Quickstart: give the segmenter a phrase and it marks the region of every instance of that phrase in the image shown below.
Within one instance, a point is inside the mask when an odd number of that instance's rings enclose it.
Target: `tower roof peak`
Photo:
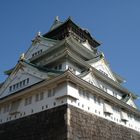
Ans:
[[[50,29],[51,32],[53,30],[62,24],[64,23],[62,22],[61,22],[58,16],[56,16],[54,21]]]
[[[93,38],[89,32],[90,31],[84,30],[78,25],[74,22],[70,16],[63,22],[59,20],[58,15],[57,17],[56,15],[55,20],[52,25],[50,31],[44,34],[43,36],[49,38],[51,38],[57,40],[61,40],[70,35],[71,34],[75,35],[75,38],[80,41],[83,42],[86,40],[88,40],[89,44],[92,46],[94,47],[92,48],[96,48],[101,45],[100,44],[100,43]]]

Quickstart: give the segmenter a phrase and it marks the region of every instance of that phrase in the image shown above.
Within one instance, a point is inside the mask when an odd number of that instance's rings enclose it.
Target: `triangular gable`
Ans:
[[[99,87],[98,83],[94,75],[91,71],[87,71],[89,72],[85,72],[84,74],[78,76],[80,77],[84,80],[97,87]]]
[[[94,59],[93,61],[89,61],[89,64],[95,68],[103,74],[107,76],[112,79],[112,80],[117,81],[114,75],[113,74],[113,73],[110,68],[104,57],[100,59],[99,60],[94,62]]]
[[[45,38],[41,36],[37,36],[33,41],[30,47],[25,54],[25,58],[28,60],[36,56],[41,54],[41,53],[45,51],[56,44],[56,41],[51,39]]]
[[[133,98],[131,96],[126,103],[131,106],[135,108],[137,108],[136,104],[134,102]]]
[[[48,77],[47,73],[43,72],[42,72],[31,66],[25,63],[20,61],[16,66],[12,73],[11,74],[6,80],[5,82],[2,86],[0,90],[0,98],[2,98],[7,96],[13,93],[21,90],[37,83],[43,80],[43,79],[47,79]]]
[[[89,43],[87,39],[86,41],[82,43],[82,45],[91,51],[93,51],[93,48]]]

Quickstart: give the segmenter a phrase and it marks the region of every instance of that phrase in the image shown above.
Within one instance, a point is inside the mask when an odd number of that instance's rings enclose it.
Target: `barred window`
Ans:
[[[49,89],[48,92],[48,97],[52,97],[55,96],[55,89],[53,88],[54,89]]]
[[[23,87],[24,86],[25,86],[29,84],[29,78],[25,79],[15,84],[10,86],[9,89],[10,92],[14,91]]]
[[[31,104],[32,102],[32,96],[25,98],[25,106]]]
[[[3,114],[4,113],[10,112],[9,111],[9,109],[10,105],[8,104],[4,106]]]
[[[37,94],[36,93],[35,100],[38,101],[43,100],[44,96],[44,92],[42,92]]]

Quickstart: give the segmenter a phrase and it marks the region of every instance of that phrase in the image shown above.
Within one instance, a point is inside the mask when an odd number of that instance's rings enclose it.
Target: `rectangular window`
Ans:
[[[113,91],[113,96],[117,98],[117,93]]]
[[[101,102],[100,98],[99,98],[95,96],[93,96],[94,102],[99,105],[101,104]]]
[[[128,114],[129,121],[130,120],[134,119],[133,118],[133,115],[132,114]]]
[[[19,85],[17,82],[16,87],[17,90],[19,86]]]
[[[115,113],[119,113],[120,112],[118,107],[114,106],[113,105],[113,109]]]
[[[107,114],[113,114],[113,110],[111,105],[107,103],[104,102],[103,107],[104,113]]]
[[[53,87],[52,92],[52,96],[55,96],[55,89]]]
[[[29,78],[26,79],[28,85],[29,82]]]
[[[49,89],[48,92],[48,97],[52,97],[55,96],[55,89]]]
[[[31,104],[32,100],[32,96],[25,98],[25,106]]]
[[[42,53],[44,51],[42,49],[32,54],[32,58],[33,57]]]
[[[43,100],[44,96],[44,92],[42,92],[37,94],[36,95],[35,100],[38,101]]]
[[[22,82],[21,80],[19,84],[20,86],[21,88],[22,86]]]
[[[90,97],[90,93],[89,92],[84,90],[85,89],[79,88],[79,96],[80,96],[89,100],[90,99],[89,95]]]
[[[21,81],[20,82],[13,85],[9,87],[9,90],[10,92],[18,89],[28,84],[29,82],[29,78],[26,78],[28,79],[23,79],[25,80]]]
[[[36,94],[35,99],[35,101],[39,101],[39,94]]]
[[[51,89],[49,89],[48,92],[48,97],[51,97]]]
[[[101,85],[101,87],[106,93],[107,91],[107,87],[106,87],[103,85]]]
[[[79,96],[82,96],[82,90],[83,89],[79,88]]]
[[[20,104],[20,100],[18,100],[13,102],[12,101],[10,109],[10,113],[16,113],[18,110],[18,108]]]
[[[43,100],[44,96],[44,92],[41,92],[40,95],[40,100]]]
[[[62,68],[62,64],[59,65],[59,70],[63,69]]]
[[[89,94],[90,93],[86,92],[86,97],[89,101]]]
[[[23,80],[23,86],[25,86],[26,82],[26,80]]]
[[[14,84],[13,86],[13,90],[15,90],[16,86]]]
[[[99,70],[100,72],[107,76],[108,76],[108,74],[100,69]]]
[[[4,108],[3,113],[7,113],[9,110],[9,105],[5,105]]]
[[[54,69],[57,70],[57,66],[55,66]]]
[[[9,89],[10,93],[12,90],[12,86],[10,86]]]

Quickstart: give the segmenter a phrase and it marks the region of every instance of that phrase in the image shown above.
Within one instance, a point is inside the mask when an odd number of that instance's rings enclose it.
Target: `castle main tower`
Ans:
[[[112,71],[108,64],[104,54],[98,50],[100,43],[90,34],[88,30],[82,28],[75,23],[70,17],[64,22],[60,21],[57,16],[48,33],[42,34],[39,32],[33,40],[28,50],[23,54],[21,56],[17,64],[11,69],[4,72],[9,76],[4,82],[0,84],[0,139],[3,140],[140,140],[140,112],[134,101],[138,97],[122,86],[124,79],[120,76]]]

